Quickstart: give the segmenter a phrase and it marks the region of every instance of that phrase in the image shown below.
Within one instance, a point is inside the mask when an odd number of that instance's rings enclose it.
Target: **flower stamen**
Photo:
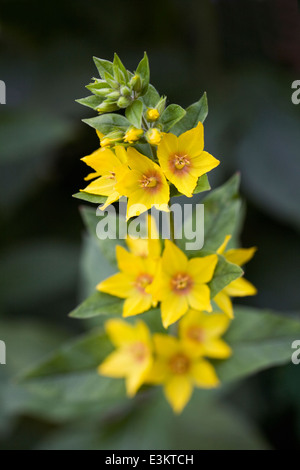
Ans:
[[[188,292],[192,286],[193,282],[189,275],[180,273],[174,276],[171,281],[172,289],[174,291],[179,294]]]
[[[153,281],[153,277],[149,274],[145,273],[138,276],[135,282],[135,286],[141,293],[146,294],[146,289]]]
[[[178,354],[172,357],[171,358],[169,362],[169,366],[172,372],[179,375],[187,373],[190,367],[190,359],[183,354],[182,353],[178,353]]]

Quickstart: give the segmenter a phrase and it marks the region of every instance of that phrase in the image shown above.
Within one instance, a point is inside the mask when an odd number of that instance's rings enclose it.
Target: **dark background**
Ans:
[[[32,358],[36,359],[67,337],[79,332],[82,324],[68,318],[67,314],[78,302],[79,267],[83,226],[78,210],[79,202],[71,197],[83,184],[86,169],[80,158],[98,147],[97,136],[80,120],[95,114],[73,101],[89,94],[84,87],[96,73],[92,60],[93,55],[111,60],[116,50],[128,68],[133,71],[146,49],[150,59],[151,81],[168,100],[186,106],[199,99],[205,90],[208,94],[210,113],[206,123],[206,149],[222,161],[209,180],[214,188],[239,170],[242,176],[242,193],[247,207],[242,238],[244,246],[258,245],[259,250],[247,269],[246,275],[258,288],[258,296],[238,302],[263,308],[267,307],[284,312],[300,312],[299,267],[300,190],[299,129],[300,107],[291,103],[292,82],[300,78],[300,18],[296,1],[288,0],[214,0],[153,0],[147,4],[138,0],[106,2],[98,0],[25,1],[1,0],[0,39],[0,77],[7,85],[7,104],[0,107],[0,259],[0,331],[12,336],[8,348],[15,349],[11,374]],[[261,373],[241,384],[230,398],[257,425],[272,447],[279,449],[296,449],[300,440],[300,366],[289,365]],[[49,424],[20,411],[12,422],[4,419],[0,425],[0,448],[31,448],[52,429]],[[0,406],[0,420],[5,414]]]

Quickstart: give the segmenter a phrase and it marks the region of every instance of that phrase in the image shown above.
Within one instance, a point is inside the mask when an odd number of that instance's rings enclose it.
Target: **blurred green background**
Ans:
[[[80,158],[97,148],[98,140],[93,130],[81,123],[81,119],[94,116],[92,112],[75,103],[75,99],[88,95],[84,87],[96,73],[92,60],[93,55],[111,60],[116,50],[129,70],[133,70],[146,49],[150,59],[151,81],[168,100],[186,106],[199,99],[205,90],[208,94],[210,112],[206,124],[206,148],[223,163],[210,176],[211,187],[216,187],[238,170],[242,176],[242,194],[246,202],[246,213],[242,239],[244,246],[258,245],[259,250],[247,269],[247,276],[258,288],[259,294],[238,303],[300,314],[299,268],[300,186],[298,182],[300,169],[300,107],[291,103],[291,83],[300,78],[300,20],[297,2],[293,0],[200,0],[153,0],[148,4],[135,0],[115,0],[112,4],[98,0],[23,1],[1,0],[0,39],[0,79],[5,81],[7,89],[7,104],[0,107],[0,217],[1,229],[0,338],[7,342],[7,366],[0,366],[0,449],[21,449],[64,446],[72,448],[86,445],[74,435],[70,436],[65,425],[33,415],[21,405],[15,393],[7,400],[7,388],[18,372],[82,330],[83,324],[66,317],[80,300],[80,255],[84,229],[78,210],[79,202],[70,196],[81,188],[87,171]],[[256,446],[253,435],[257,435],[275,449],[297,449],[300,442],[300,366],[289,365],[260,373],[232,389],[226,398],[226,406],[234,406],[237,423],[247,421],[251,436],[250,441],[240,439],[240,424],[227,430],[232,434],[231,448]],[[223,414],[214,427],[227,426]]]

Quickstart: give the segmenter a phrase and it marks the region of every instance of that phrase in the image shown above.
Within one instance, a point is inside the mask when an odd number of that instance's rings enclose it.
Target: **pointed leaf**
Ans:
[[[208,112],[208,107],[207,96],[205,92],[201,99],[187,108],[186,113],[182,120],[175,125],[172,129],[172,133],[178,136],[187,131],[197,126],[198,122],[204,122],[207,116]]]

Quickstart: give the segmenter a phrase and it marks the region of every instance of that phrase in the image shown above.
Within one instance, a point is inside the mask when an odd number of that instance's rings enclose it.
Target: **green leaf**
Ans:
[[[235,318],[224,338],[233,349],[233,353],[232,357],[225,361],[218,361],[216,365],[218,375],[223,383],[243,378],[264,369],[284,364],[290,362],[293,351],[291,345],[294,340],[300,337],[300,323],[298,319],[290,317],[266,310],[262,310],[246,307],[235,307]]]
[[[186,112],[181,106],[174,104],[170,104],[164,111],[158,121],[163,127],[163,132],[167,132],[178,122],[185,116]]]
[[[141,98],[144,103],[146,107],[153,108],[155,108],[160,99],[160,96],[156,89],[150,84],[147,91],[143,96],[142,98]]]
[[[141,123],[143,111],[143,103],[139,100],[135,100],[126,108],[126,112],[125,113],[126,117],[134,127],[139,128],[141,128]]]
[[[106,201],[107,197],[105,196],[95,195],[87,193],[83,191],[80,192],[75,194],[71,197],[85,201],[98,204],[102,204]]]
[[[105,73],[110,73],[108,74],[113,75],[113,66],[112,62],[95,57],[93,59],[95,64],[102,79],[105,79]]]
[[[112,343],[111,343],[102,329],[97,329],[79,338],[69,342],[69,343],[58,348],[56,352],[49,355],[49,357],[28,370],[22,375],[22,379],[30,379],[38,377],[43,377],[60,374],[68,374],[74,372],[80,372],[95,369],[113,349]]]
[[[208,112],[208,107],[207,96],[205,92],[201,99],[187,108],[185,116],[172,128],[172,133],[178,136],[187,131],[197,126],[198,122],[204,122],[207,116]]]
[[[109,114],[111,113],[107,114],[88,119],[84,119],[83,122],[96,129],[103,133],[105,135],[110,132],[117,129],[126,130],[130,126],[130,122],[124,116],[117,114]]]
[[[203,201],[204,205],[205,219],[204,217],[205,235],[205,240],[203,249],[208,250],[216,251],[223,242],[226,235],[232,235],[237,225],[241,207],[241,202],[238,193],[240,178],[239,174],[236,174],[227,182],[222,186],[208,194]]]
[[[210,184],[209,183],[207,174],[200,176],[197,182],[196,188],[194,189],[193,193],[196,194],[206,191],[210,190],[211,188]]]
[[[121,316],[123,311],[123,306],[124,300],[117,297],[102,293],[97,291],[93,294],[75,309],[71,312],[69,316],[73,318],[82,319],[92,318],[97,316],[104,315],[112,315]]]
[[[145,51],[143,59],[140,62],[136,70],[136,74],[137,74],[141,77],[143,86],[142,90],[142,94],[144,94],[147,90],[149,85],[150,75],[149,61],[146,53]]]
[[[243,275],[243,270],[238,266],[234,264],[229,262],[222,256],[218,255],[218,263],[215,270],[213,278],[209,285],[211,292],[211,298],[213,299],[221,290],[233,281],[237,279]]]
[[[76,102],[84,106],[85,106],[89,107],[93,109],[97,109],[99,105],[103,102],[103,98],[98,96],[92,95],[89,96],[81,99],[77,99]]]
[[[120,84],[124,84],[128,82],[129,79],[127,70],[126,69],[119,57],[115,52],[114,57],[113,66],[114,76]]]

